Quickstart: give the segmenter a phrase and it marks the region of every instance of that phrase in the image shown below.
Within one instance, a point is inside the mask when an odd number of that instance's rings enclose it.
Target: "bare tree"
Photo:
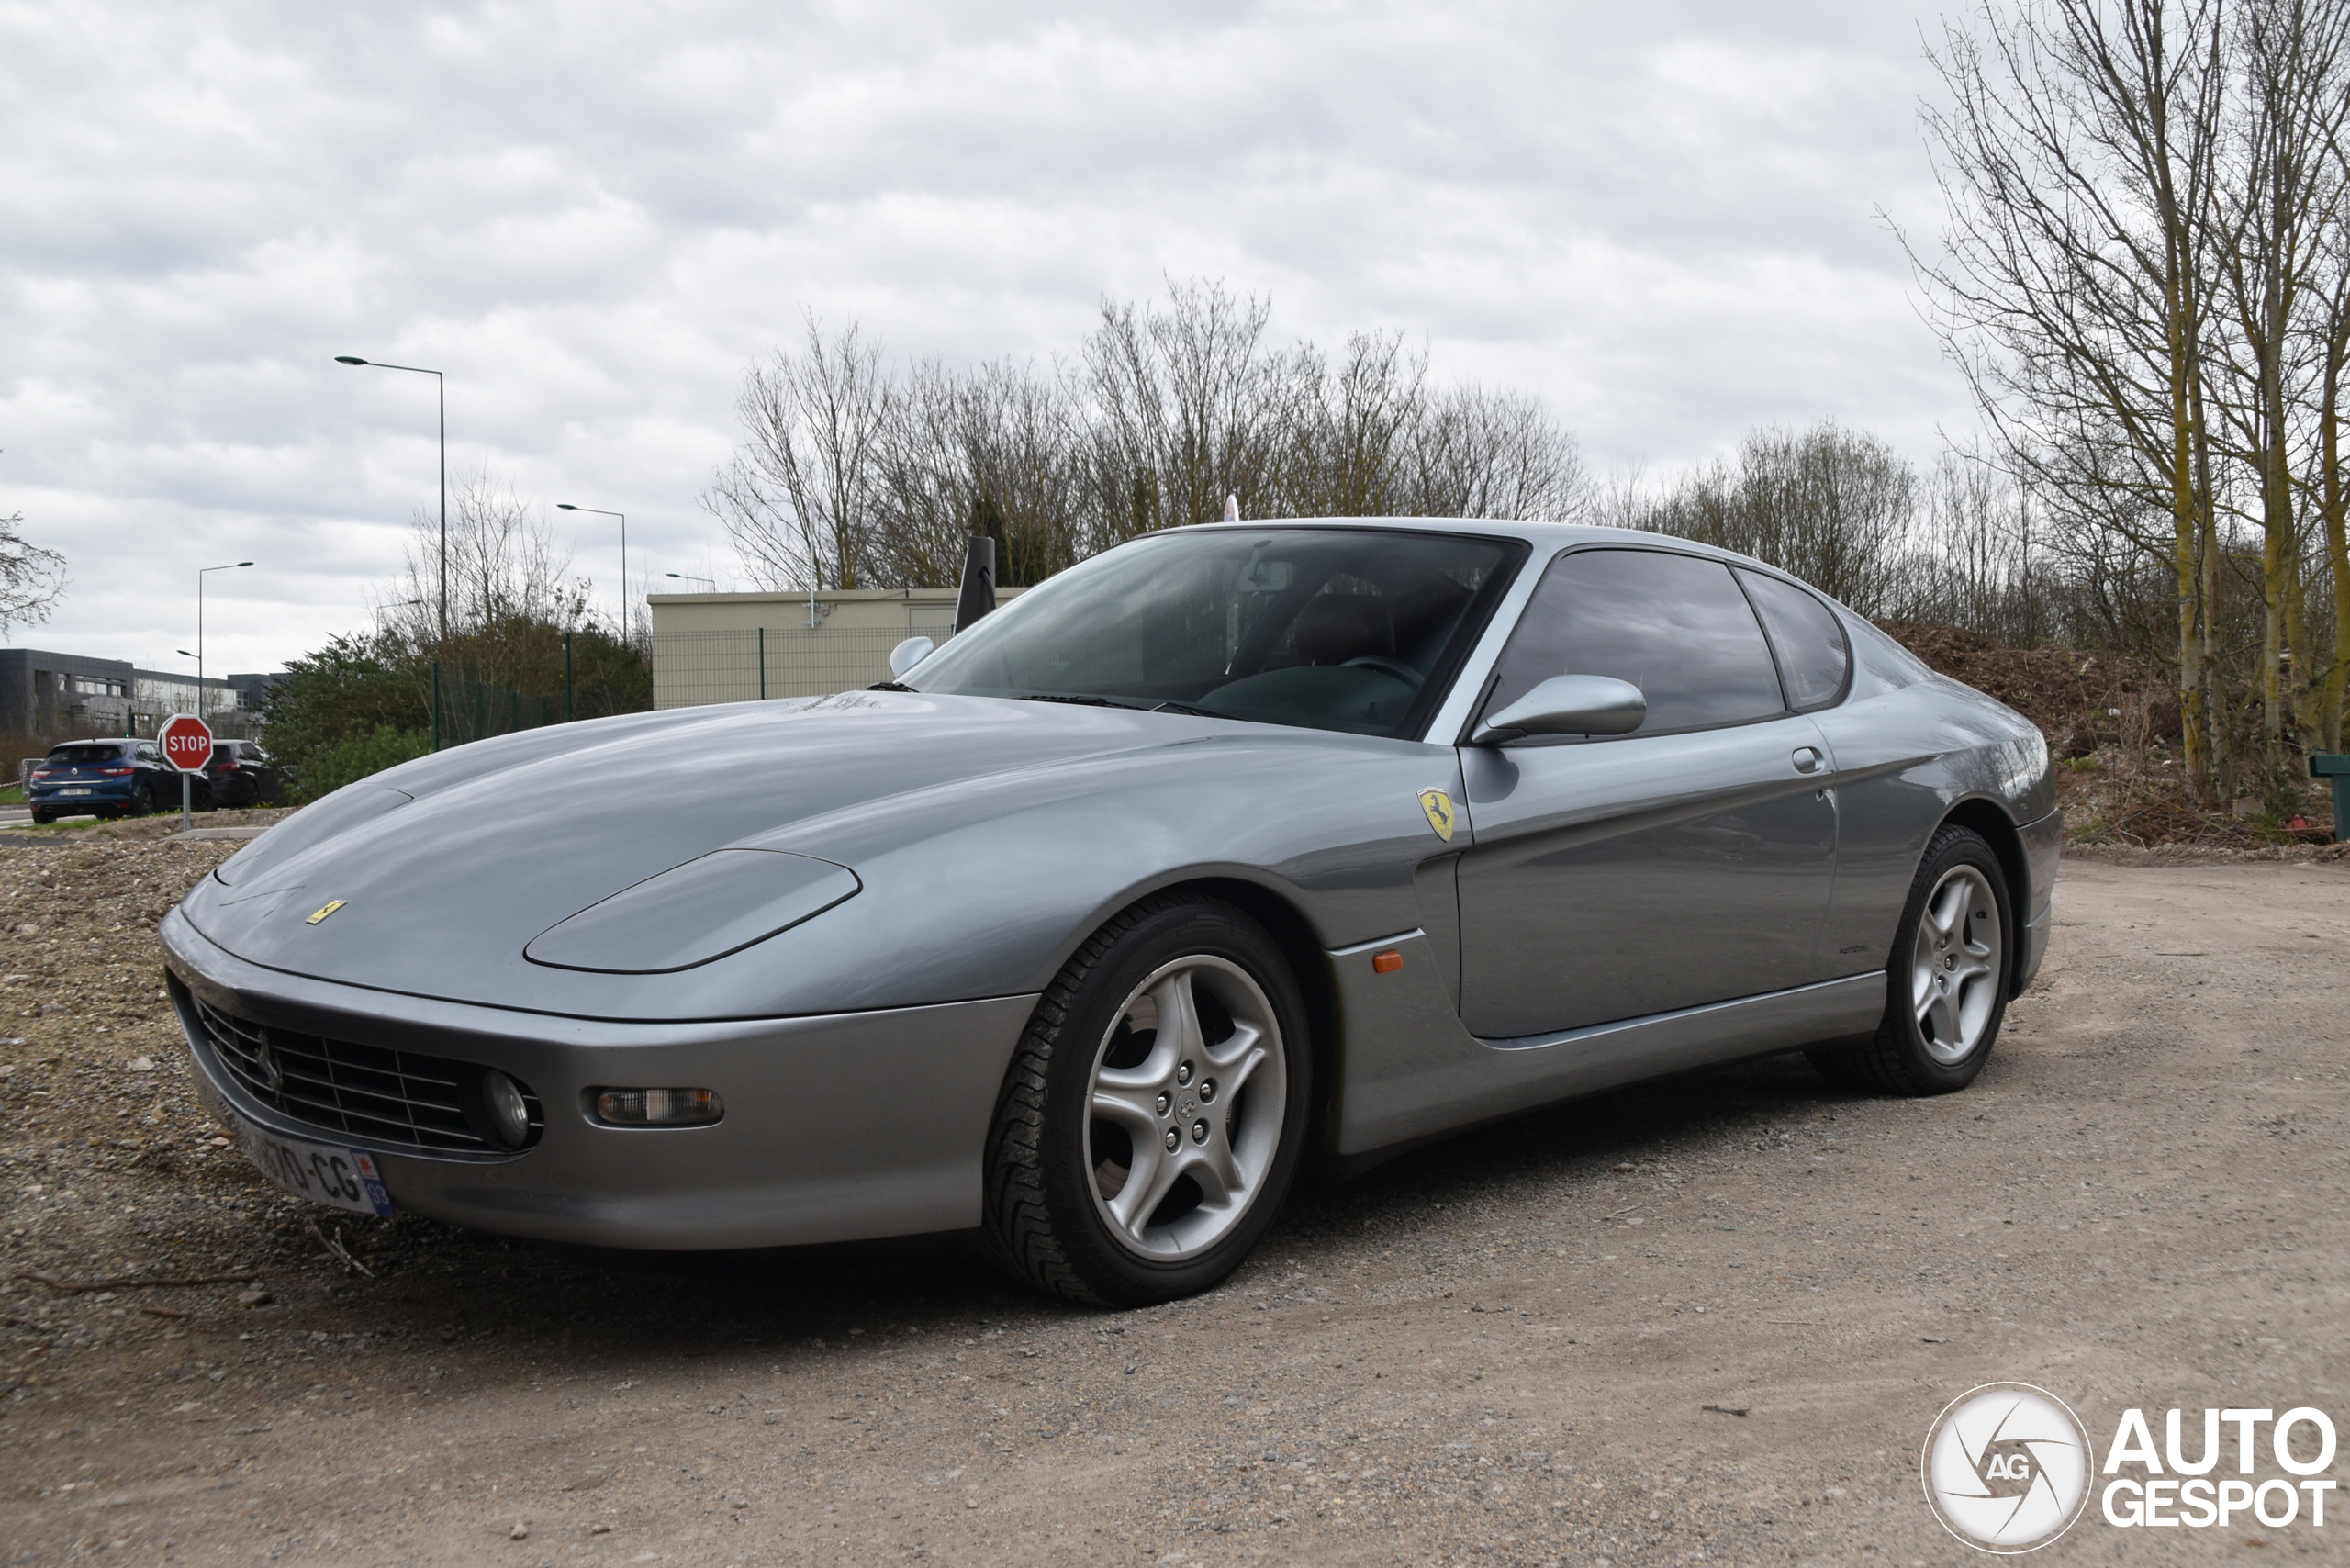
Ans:
[[[67,585],[63,555],[28,542],[22,535],[23,515],[17,513],[0,519],[0,636],[15,626],[45,622]]]
[[[1271,510],[1292,516],[1384,516],[1409,509],[1417,442],[1428,414],[1426,354],[1408,352],[1401,332],[1353,333],[1335,370],[1312,345],[1302,345],[1288,363],[1297,385],[1286,407],[1289,438],[1281,466],[1278,499]]]
[[[464,678],[511,689],[522,685],[525,667],[543,663],[545,636],[593,624],[592,583],[570,574],[570,554],[535,508],[485,468],[459,485],[453,497],[448,532],[449,640],[444,645],[438,637],[441,552],[438,517],[420,512],[414,517],[403,575],[374,610],[377,629],[422,661],[438,660],[448,667],[449,678]]]
[[[1411,352],[1402,332],[1353,333],[1335,364],[1309,342],[1280,347],[1269,342],[1270,307],[1208,283],[1169,284],[1165,300],[1139,306],[1107,302],[1074,359],[1046,371],[1006,361],[959,370],[928,360],[892,373],[852,327],[828,342],[811,322],[802,351],[752,368],[739,403],[745,440],[702,498],[727,525],[746,571],[765,588],[937,585],[956,580],[969,536],[994,538],[1001,582],[1025,586],[1139,532],[1219,518],[1229,496],[1248,517],[1416,514],[1557,519],[1580,515],[1589,498],[1577,444],[1531,398],[1470,387],[1430,389],[1425,353]]]
[[[2323,278],[2316,290],[2322,299],[2317,381],[2317,502],[2323,536],[2324,566],[2332,588],[2333,635],[2330,665],[2322,678],[2319,720],[2321,742],[2327,751],[2340,752],[2343,743],[2345,688],[2350,686],[2350,531],[2345,531],[2345,518],[2350,516],[2350,487],[2345,487],[2342,444],[2345,372],[2350,370],[2350,225],[2330,224],[2322,259]],[[2337,168],[2345,162],[2337,149]]]
[[[1767,427],[1749,433],[1734,463],[1718,462],[1687,476],[1653,499],[1633,498],[1615,521],[1736,551],[1788,570],[1868,616],[1904,613],[1916,578],[1908,553],[1917,513],[1917,476],[1907,461],[1878,439],[1827,423],[1800,433]]]
[[[749,370],[737,404],[746,440],[700,500],[724,524],[749,575],[767,589],[865,587],[874,567],[878,466],[892,408],[892,386],[883,373],[879,347],[866,342],[854,323],[829,341],[811,314],[799,355],[777,350],[767,364]]]
[[[1413,515],[1571,521],[1588,516],[1595,505],[1590,483],[1575,437],[1555,422],[1536,398],[1525,394],[1494,392],[1472,385],[1447,389],[1429,398],[1412,441],[1409,489],[1397,510]]]
[[[2049,504],[2052,521],[2123,538],[2132,550],[2168,561],[2175,596],[2175,661],[2186,719],[2186,759],[2191,788],[2208,795],[2214,729],[2204,696],[2214,636],[2208,609],[2218,551],[2206,409],[2213,235],[2207,218],[2227,89],[2222,0],[2027,0],[2014,6],[1983,4],[1972,30],[1951,25],[1930,55],[1952,100],[1924,116],[1947,210],[1940,254],[1910,253],[1933,303],[1933,318],[1996,433],[2003,459]]]
[[[2300,480],[2317,465],[2306,408],[2309,378],[2323,375],[2326,304],[2321,272],[2340,223],[2342,133],[2350,107],[2350,7],[2296,0],[2239,0],[2233,30],[2242,81],[2242,112],[2232,118],[2214,194],[2221,282],[2232,326],[2228,394],[2221,399],[2237,456],[2251,471],[2262,539],[2260,689],[2263,760],[2271,775],[2283,773],[2287,741],[2314,739],[2306,696],[2311,664],[2306,633],[2304,503],[2322,491]]]
[[[1265,344],[1270,303],[1229,295],[1219,283],[1169,284],[1166,307],[1103,302],[1096,327],[1081,345],[1077,386],[1089,431],[1098,519],[1106,534],[1094,547],[1150,529],[1212,521],[1221,516],[1225,497],[1236,496],[1245,516],[1278,515],[1282,509],[1278,471],[1302,378],[1294,358]]]

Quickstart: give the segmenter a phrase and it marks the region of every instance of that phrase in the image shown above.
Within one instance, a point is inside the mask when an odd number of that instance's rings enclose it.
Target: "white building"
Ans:
[[[713,593],[651,595],[655,708],[822,694],[861,689],[890,678],[889,653],[904,639],[921,634],[941,644],[949,639],[958,591],[954,588],[905,588],[794,593]],[[1024,590],[998,588],[999,604]]]

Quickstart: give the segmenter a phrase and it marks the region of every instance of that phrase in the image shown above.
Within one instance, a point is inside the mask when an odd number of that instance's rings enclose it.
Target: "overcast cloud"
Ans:
[[[1753,423],[1838,418],[1930,459],[1941,428],[1972,428],[1964,392],[1916,315],[1908,269],[1876,207],[1930,234],[1939,213],[1916,128],[1920,17],[1885,3],[1301,5],[615,5],[386,6],[0,4],[0,511],[70,558],[74,586],[53,621],[11,640],[175,668],[195,635],[195,569],[250,556],[261,565],[209,579],[207,669],[266,669],[365,621],[366,592],[396,572],[409,512],[433,501],[432,381],[330,363],[341,353],[447,371],[452,471],[487,467],[526,497],[627,511],[633,571],[728,573],[731,556],[694,498],[734,442],[732,402],[744,364],[794,332],[801,310],[862,322],[894,352],[967,360],[1067,352],[1103,296],[1150,295],[1169,274],[1271,297],[1278,332],[1336,343],[1350,328],[1399,327],[1425,339],[1438,375],[1534,389],[1581,438],[1597,472],[1663,471],[1726,451]],[[619,575],[610,520],[551,512],[603,593]]]

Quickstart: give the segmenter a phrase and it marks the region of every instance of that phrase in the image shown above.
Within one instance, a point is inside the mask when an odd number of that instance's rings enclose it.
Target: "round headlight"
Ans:
[[[491,1126],[499,1138],[509,1148],[520,1148],[528,1142],[530,1132],[529,1108],[520,1087],[509,1076],[492,1069],[485,1074],[482,1083],[483,1098]]]

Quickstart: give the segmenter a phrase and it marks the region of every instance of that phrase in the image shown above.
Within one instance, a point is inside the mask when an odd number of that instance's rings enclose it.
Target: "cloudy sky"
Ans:
[[[740,372],[811,311],[861,322],[896,353],[1046,358],[1076,343],[1103,296],[1145,297],[1172,274],[1270,297],[1279,334],[1336,342],[1352,328],[1399,327],[1425,340],[1438,375],[1535,389],[1578,434],[1600,475],[1660,474],[1727,450],[1752,424],[1840,419],[1925,458],[1973,416],[1916,311],[1908,267],[1878,209],[1930,236],[1939,212],[1915,123],[1932,13],[1882,0],[1381,4],[797,4],[121,5],[0,3],[0,511],[71,559],[73,589],[49,625],[15,629],[8,641],[180,668],[196,635],[196,569],[250,557],[259,565],[208,579],[207,670],[268,669],[359,623],[398,567],[408,518],[434,497],[433,380],[332,364],[338,353],[445,370],[452,470],[489,469],[526,498],[627,511],[632,573],[728,573],[732,557],[695,498],[733,446]],[[550,511],[602,592],[619,579],[610,520]]]

